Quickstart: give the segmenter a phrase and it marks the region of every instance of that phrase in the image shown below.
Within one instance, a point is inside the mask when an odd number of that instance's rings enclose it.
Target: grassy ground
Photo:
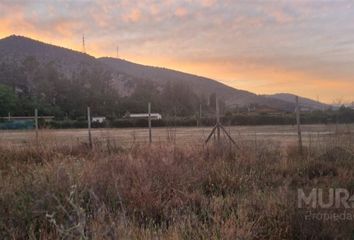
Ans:
[[[68,146],[52,145],[41,145],[37,147],[7,145],[0,148],[0,239],[237,239],[349,239],[354,237],[353,221],[305,220],[306,212],[296,207],[298,188],[310,189],[316,187],[342,187],[354,192],[354,139],[352,134],[334,135],[319,143],[314,142],[304,148],[303,156],[298,153],[296,146],[289,145],[285,150],[279,142],[266,140],[239,141],[235,147],[227,144],[205,146],[186,144],[182,146],[169,143],[155,144],[151,146],[143,144],[135,144],[128,148],[123,148],[116,142],[97,142],[92,151],[82,144]]]
[[[295,125],[277,125],[273,126],[238,126],[224,127],[236,141],[254,140],[268,140],[279,141],[285,144],[292,144],[297,142],[297,129]],[[153,137],[153,141],[158,143],[165,142],[171,142],[184,145],[187,142],[193,144],[199,144],[204,142],[211,130],[211,127],[180,127],[176,128],[172,127],[166,127],[162,128],[153,128],[152,133]],[[148,139],[148,129],[139,128],[133,129],[92,129],[92,136],[96,142],[114,141],[122,145],[129,146],[136,143],[147,143]],[[58,145],[69,145],[76,144],[88,141],[88,134],[86,129],[74,129],[62,130],[44,129],[39,131],[39,135],[41,140],[41,144]],[[302,125],[304,142],[308,143],[313,140],[318,141],[323,137],[333,134],[337,132],[354,133],[354,124],[340,124],[338,125]],[[20,131],[0,131],[0,145],[31,145],[35,140],[35,132],[32,130]]]

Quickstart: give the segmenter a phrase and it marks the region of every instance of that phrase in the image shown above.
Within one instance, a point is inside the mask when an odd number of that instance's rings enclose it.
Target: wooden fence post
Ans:
[[[217,129],[216,127],[217,133],[217,140],[219,143],[220,139],[220,117],[219,102],[217,95],[216,98],[216,120],[217,124],[216,122]]]
[[[218,143],[220,143],[220,131],[222,130],[229,140],[234,144],[236,144],[234,140],[233,140],[231,136],[222,125],[220,119],[219,101],[217,97],[217,96],[215,97],[216,101],[216,123],[211,132],[208,136],[205,142],[206,143],[208,143],[212,136],[214,136],[214,139],[217,138]],[[216,135],[215,133],[216,131]]]
[[[38,126],[38,110],[36,107],[35,112],[35,130],[36,142],[38,146],[39,141]]]
[[[151,104],[149,101],[148,106],[148,119],[149,135],[149,142],[151,145],[152,141],[152,131],[151,127],[152,129],[151,118]]]
[[[89,146],[91,149],[93,145],[92,144],[91,128],[91,116],[90,107],[87,107],[87,112],[88,128],[88,134]]]
[[[198,125],[199,127],[202,126],[202,105],[200,102],[199,107],[199,124]]]
[[[300,118],[300,113],[299,98],[297,95],[295,99],[296,101],[296,120],[297,124],[298,138],[298,149],[300,154],[302,154],[303,153],[302,142],[301,125]]]

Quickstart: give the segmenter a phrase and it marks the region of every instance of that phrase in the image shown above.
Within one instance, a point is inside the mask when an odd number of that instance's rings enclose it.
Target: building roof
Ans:
[[[138,113],[134,114],[129,114],[130,117],[147,117],[150,115],[147,113]],[[151,116],[161,116],[161,114],[157,113],[151,113]]]

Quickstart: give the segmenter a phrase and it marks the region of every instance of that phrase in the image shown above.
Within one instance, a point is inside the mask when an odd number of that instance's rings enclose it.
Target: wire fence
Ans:
[[[0,131],[0,145],[20,146],[41,144],[42,145],[51,144],[62,145],[89,144],[89,133],[87,129],[67,129],[63,130],[51,129],[38,129],[38,144],[37,137],[36,130],[4,130]],[[278,142],[282,145],[297,144],[297,127],[290,125],[283,125],[281,126],[225,126],[226,130],[236,142],[253,141],[273,141]],[[177,145],[192,144],[203,145],[212,128],[208,127],[164,127],[162,128],[152,128],[152,144],[168,143]],[[149,128],[113,129],[104,129],[91,129],[92,142],[96,144],[112,143],[123,146],[129,146],[135,144],[149,144]],[[342,135],[353,138],[354,134],[354,124],[345,124],[341,125],[302,125],[302,130],[304,145],[307,145],[313,142],[319,142],[329,137]],[[227,137],[222,135],[222,140],[226,141]]]

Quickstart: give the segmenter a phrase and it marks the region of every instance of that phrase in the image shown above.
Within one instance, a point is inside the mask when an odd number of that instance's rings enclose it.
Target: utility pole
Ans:
[[[149,142],[151,145],[152,141],[152,134],[151,127],[152,129],[151,120],[151,104],[149,101],[148,106],[148,119],[149,135]]]
[[[297,95],[295,99],[296,103],[296,120],[297,124],[298,138],[298,145],[299,153],[301,154],[303,153],[302,144],[302,137],[301,130],[300,113],[299,98]]]

